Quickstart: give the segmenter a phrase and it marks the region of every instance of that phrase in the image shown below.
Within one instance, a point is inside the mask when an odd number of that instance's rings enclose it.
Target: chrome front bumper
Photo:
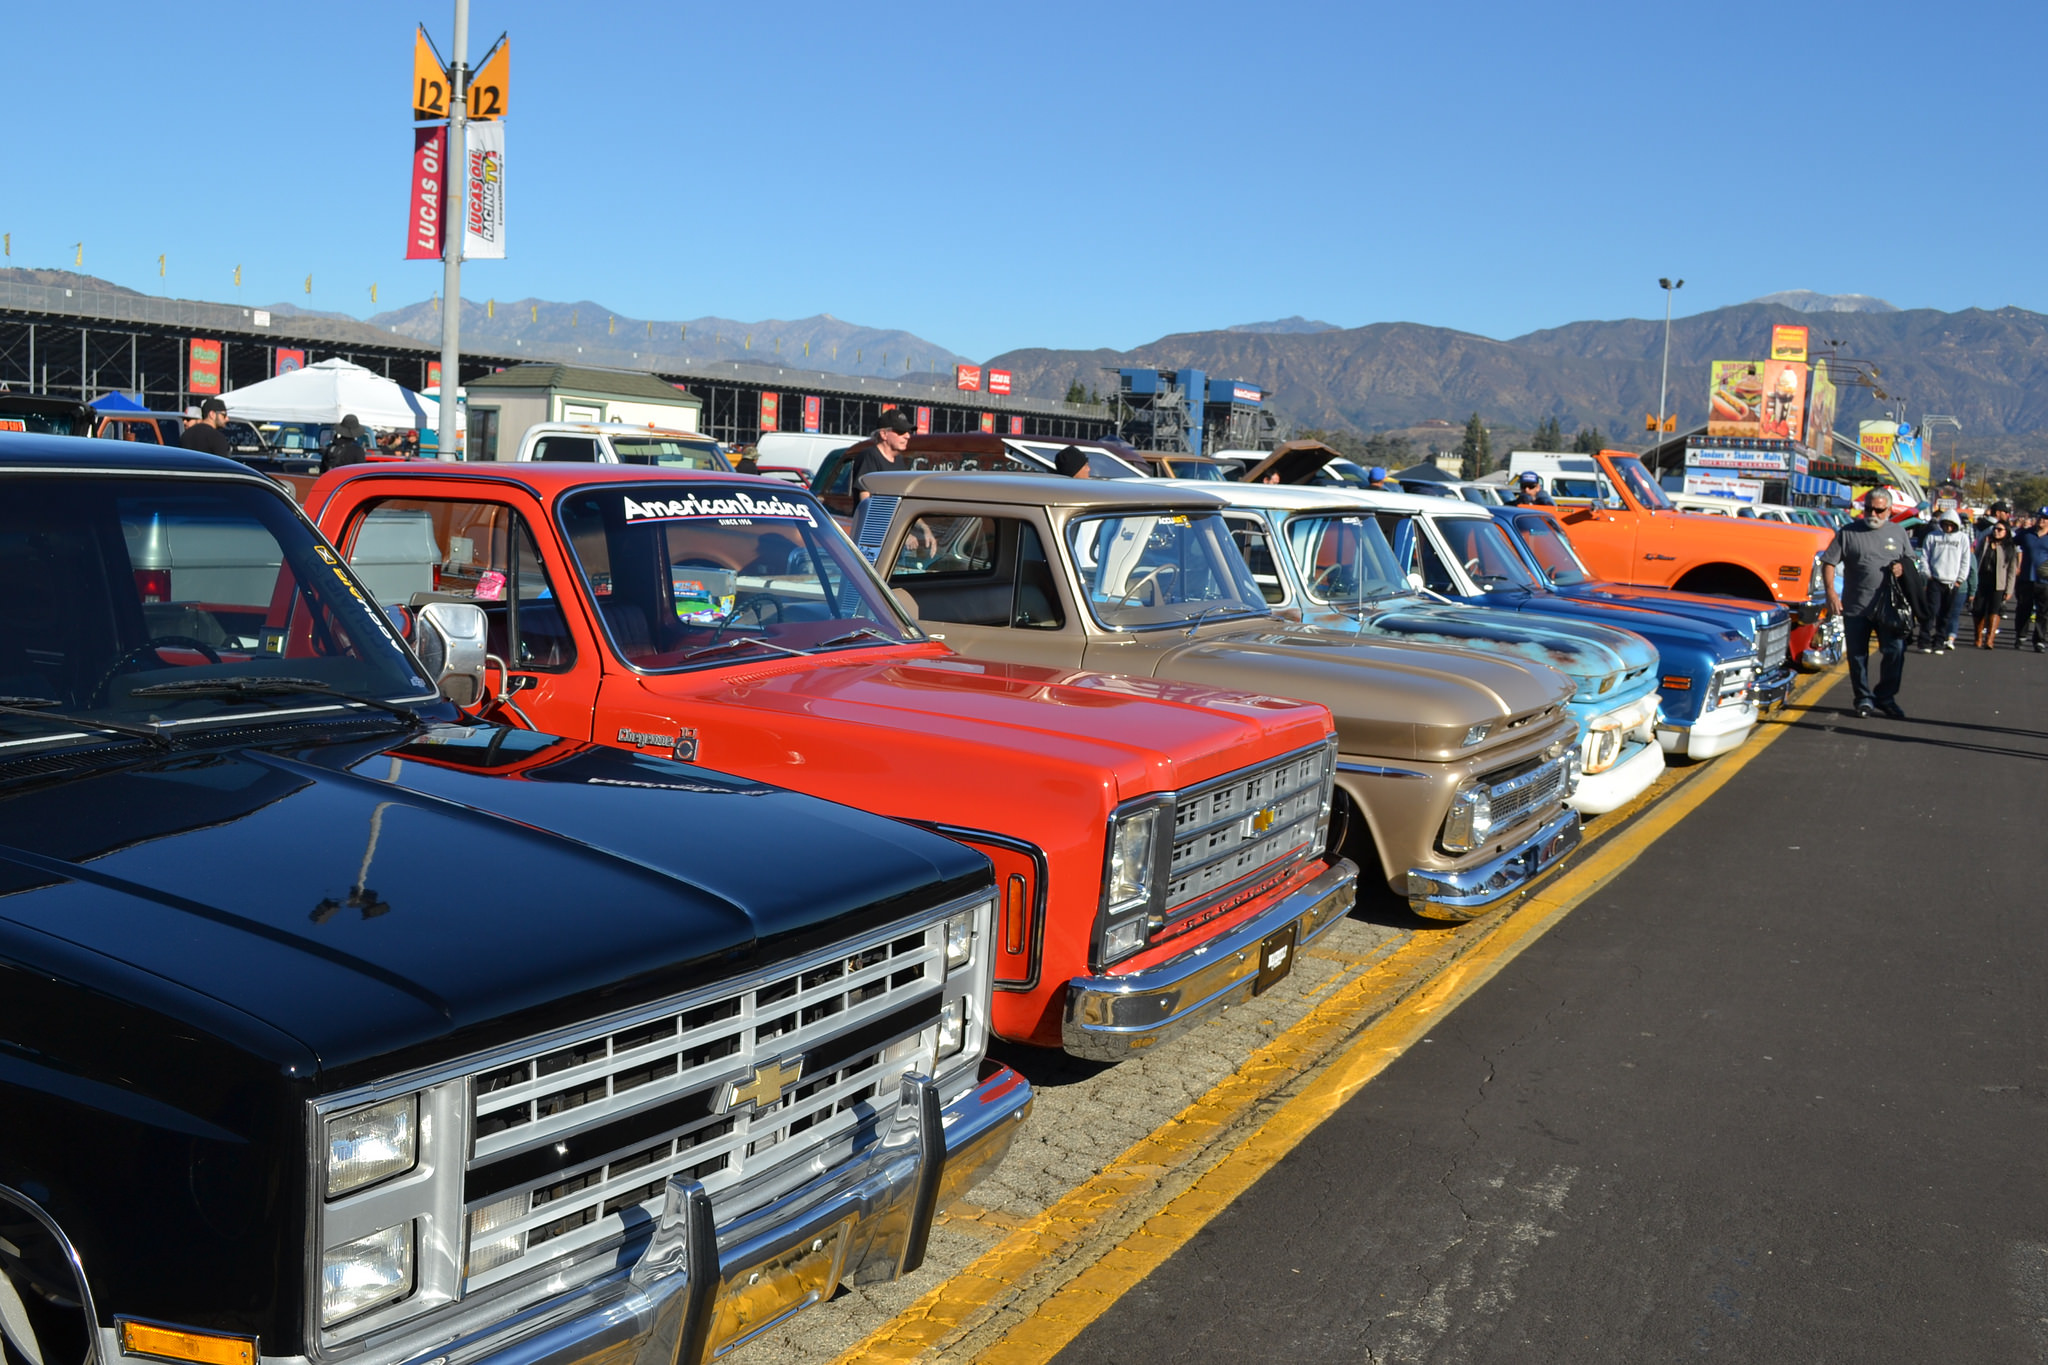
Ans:
[[[980,1081],[951,1103],[942,1106],[933,1081],[906,1075],[901,1103],[886,1136],[867,1153],[768,1206],[719,1227],[701,1184],[671,1176],[651,1237],[626,1268],[402,1362],[406,1365],[576,1365],[600,1356],[619,1365],[701,1365],[758,1333],[831,1296],[841,1280],[880,1281],[914,1270],[921,1263],[935,1215],[1000,1163],[1033,1103],[1029,1082],[1006,1066],[984,1061]]]
[[[1486,906],[1518,890],[1571,852],[1579,844],[1582,833],[1578,811],[1567,809],[1540,826],[1518,846],[1487,862],[1456,870],[1411,869],[1407,875],[1407,900],[1412,913],[1428,918],[1453,921],[1473,918]]]
[[[1167,961],[1125,974],[1075,977],[1069,982],[1062,1032],[1064,1050],[1079,1056],[1112,1062],[1151,1047],[1257,993],[1262,977],[1269,984],[1293,965],[1290,957],[1353,908],[1359,869],[1349,859],[1338,859],[1323,873],[1238,926]]]
[[[1759,678],[1752,690],[1759,716],[1774,712],[1784,704],[1797,680],[1797,670],[1789,664],[1784,664]]]
[[[1846,638],[1841,616],[1829,616],[1819,624],[1807,648],[1799,654],[1798,667],[1811,671],[1833,666],[1846,658]]]

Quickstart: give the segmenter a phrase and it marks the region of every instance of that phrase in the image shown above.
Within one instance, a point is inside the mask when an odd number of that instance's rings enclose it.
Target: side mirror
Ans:
[[[412,640],[416,654],[445,697],[459,706],[469,707],[485,696],[487,624],[483,608],[467,603],[433,602],[418,608]]]
[[[1410,588],[1416,591],[1425,591],[1425,581],[1423,575],[1418,572],[1410,572],[1407,576],[1407,582]]]
[[[390,604],[383,607],[387,618],[400,637],[410,642],[413,638],[413,618],[409,609],[401,605]]]

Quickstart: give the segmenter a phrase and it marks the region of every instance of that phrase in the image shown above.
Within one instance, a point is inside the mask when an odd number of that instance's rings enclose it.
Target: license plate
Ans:
[[[1266,937],[1260,945],[1259,971],[1254,987],[1254,995],[1262,994],[1273,985],[1288,975],[1293,965],[1297,939],[1297,925],[1291,924]]]
[[[722,1283],[709,1336],[712,1356],[722,1355],[749,1337],[831,1296],[842,1275],[841,1260],[851,1218]]]

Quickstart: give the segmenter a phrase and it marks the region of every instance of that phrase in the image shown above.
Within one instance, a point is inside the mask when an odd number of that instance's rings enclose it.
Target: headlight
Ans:
[[[964,997],[956,997],[947,1003],[942,1011],[938,1025],[936,1056],[941,1059],[957,1055],[964,1047],[965,1035],[966,1001]]]
[[[1135,919],[1110,927],[1105,933],[1103,943],[1103,963],[1107,965],[1130,955],[1144,945],[1146,926],[1144,919]]]
[[[330,1199],[413,1169],[417,1162],[417,1096],[411,1095],[342,1113],[326,1120],[327,1155],[326,1194]]]
[[[380,1305],[403,1299],[413,1287],[413,1226],[409,1221],[324,1252],[322,1270],[322,1326],[330,1326]]]
[[[1604,772],[1616,762],[1622,748],[1623,732],[1611,718],[1603,718],[1594,722],[1581,748],[1583,771],[1589,774]]]
[[[1483,845],[1491,830],[1490,794],[1485,786],[1475,784],[1461,789],[1456,793],[1452,807],[1443,827],[1442,844],[1446,850],[1455,853],[1469,852]]]
[[[945,925],[945,965],[948,975],[971,962],[973,954],[974,919],[979,909],[963,912],[950,918]]]
[[[1115,824],[1111,833],[1107,875],[1107,910],[1112,915],[1143,907],[1151,898],[1154,875],[1154,839],[1159,813],[1156,806],[1123,817]]]

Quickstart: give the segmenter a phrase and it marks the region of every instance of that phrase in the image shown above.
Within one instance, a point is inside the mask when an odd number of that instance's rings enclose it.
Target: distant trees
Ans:
[[[1469,419],[1459,449],[1462,477],[1469,480],[1477,479],[1492,470],[1489,433],[1479,413],[1475,411]]]
[[[1605,447],[1606,439],[1600,428],[1581,426],[1568,442],[1562,433],[1560,420],[1552,417],[1537,424],[1530,438],[1530,443],[1526,448],[1533,451],[1550,452],[1596,453]]]
[[[1071,382],[1065,396],[1065,401],[1072,404],[1097,404],[1101,402],[1099,395],[1093,390],[1085,387],[1079,379]]]
[[[1607,440],[1599,427],[1595,426],[1590,428],[1582,427],[1574,436],[1571,448],[1574,453],[1594,454],[1606,448]]]
[[[1553,417],[1538,422],[1531,436],[1528,449],[1541,452],[1562,452],[1565,448],[1560,423],[1557,418]]]

